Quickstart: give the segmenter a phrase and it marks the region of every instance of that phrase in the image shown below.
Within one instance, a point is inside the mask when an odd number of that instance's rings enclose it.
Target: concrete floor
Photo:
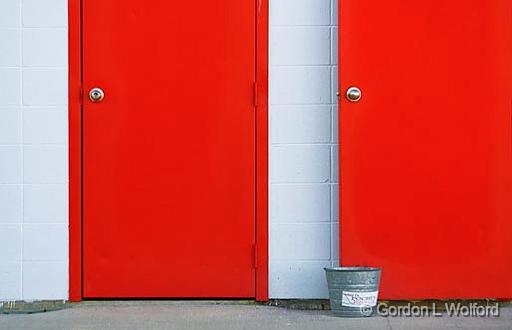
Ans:
[[[39,330],[76,329],[190,329],[220,329],[224,330],[235,329],[346,329],[457,329],[512,329],[512,307],[501,308],[499,317],[484,318],[468,317],[426,317],[422,318],[402,317],[378,317],[362,319],[346,319],[329,316],[329,312],[319,311],[303,311],[257,305],[229,304],[220,304],[208,302],[86,302],[61,311],[33,314],[18,314],[0,315],[0,329],[35,329]]]

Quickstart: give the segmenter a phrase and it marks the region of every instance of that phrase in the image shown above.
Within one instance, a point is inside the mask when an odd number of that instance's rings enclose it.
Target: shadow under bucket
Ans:
[[[336,316],[345,317],[368,317],[376,315],[376,310],[381,273],[381,268],[363,267],[336,267],[332,268],[324,268],[327,280],[332,314]]]

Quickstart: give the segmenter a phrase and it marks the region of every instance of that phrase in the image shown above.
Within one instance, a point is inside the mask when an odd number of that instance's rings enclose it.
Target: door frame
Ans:
[[[68,107],[69,125],[69,249],[69,300],[74,302],[83,300],[82,253],[82,232],[83,210],[82,187],[83,176],[82,139],[82,114],[83,104],[82,71],[82,2],[87,0],[68,0],[68,83],[69,103]],[[255,114],[256,138],[255,194],[256,198],[255,221],[256,231],[255,268],[255,297],[257,301],[268,301],[268,295],[268,24],[268,0],[254,0],[256,8],[256,76],[255,97],[256,109]]]

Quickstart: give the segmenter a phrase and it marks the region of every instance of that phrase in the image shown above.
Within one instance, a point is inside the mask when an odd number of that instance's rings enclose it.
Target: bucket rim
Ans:
[[[323,269],[327,272],[380,272],[381,268],[376,267],[362,266],[346,266],[342,267],[326,267]]]

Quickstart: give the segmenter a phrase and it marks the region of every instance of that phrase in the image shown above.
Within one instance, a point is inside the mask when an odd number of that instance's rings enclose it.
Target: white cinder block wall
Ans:
[[[338,264],[338,187],[337,80],[337,0],[270,0],[270,183],[270,298],[327,298],[327,288],[325,283],[323,267]]]
[[[67,189],[68,185],[67,136],[67,0],[1,0],[0,9],[0,300],[66,299],[68,295],[68,214]]]
[[[68,280],[67,71],[67,0],[2,0],[0,14],[0,300],[66,299],[68,295]],[[270,0],[270,231],[270,297],[275,298],[319,298],[327,295],[322,268],[338,262],[337,164],[336,53],[336,0]]]

